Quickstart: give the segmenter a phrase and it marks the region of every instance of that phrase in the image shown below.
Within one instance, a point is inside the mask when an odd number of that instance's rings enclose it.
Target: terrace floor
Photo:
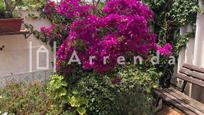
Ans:
[[[175,108],[169,107],[164,107],[161,111],[156,114],[159,115],[186,115],[184,114]]]

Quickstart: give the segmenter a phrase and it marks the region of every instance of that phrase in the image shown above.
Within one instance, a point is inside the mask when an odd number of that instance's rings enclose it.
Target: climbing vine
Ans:
[[[179,26],[183,26],[187,24],[193,24],[195,23],[196,15],[197,17],[196,13],[199,11],[198,2],[197,0],[173,0],[172,9],[169,14],[170,14],[171,17],[175,25]]]
[[[199,13],[198,0],[148,0],[144,0],[142,1],[146,3],[151,7],[155,14],[154,16],[155,20],[151,23],[153,31],[157,34],[158,42],[161,45],[167,42],[173,44],[174,47],[173,54],[177,59],[179,54],[179,53],[182,48],[186,46],[187,43],[190,38],[194,38],[195,34],[195,25],[197,13],[198,11]],[[165,59],[162,59],[163,63],[163,65],[159,65],[159,69],[164,73],[165,73],[161,79],[161,85],[164,87],[168,87],[170,82],[169,83],[170,78],[173,73],[173,69],[174,67],[173,65],[169,65]],[[194,31],[187,33],[183,36],[180,35],[180,27],[182,27],[188,25],[189,23],[192,27]],[[168,82],[166,85],[166,81]]]

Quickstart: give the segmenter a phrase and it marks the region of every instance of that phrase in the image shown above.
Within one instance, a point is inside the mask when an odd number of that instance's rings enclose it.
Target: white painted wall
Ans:
[[[0,48],[3,44],[5,47],[3,51],[0,51],[0,76],[2,76],[14,74],[25,73],[29,72],[29,43],[31,40],[32,44],[32,52],[33,50],[32,57],[32,62],[33,66],[32,67],[32,71],[39,71],[36,67],[36,53],[37,49],[41,47],[41,45],[45,45],[40,40],[36,39],[33,35],[31,36],[27,39],[24,38],[24,35],[7,35],[3,36],[0,36]],[[27,17],[28,11],[20,11],[22,15],[25,19],[24,22],[33,25],[35,29],[39,30],[41,26],[49,26],[50,24],[47,20],[43,19],[36,19],[34,20]],[[49,47],[47,46],[46,46],[49,50],[49,55],[50,53],[49,60],[49,65],[51,69],[52,56],[52,52],[51,52]],[[43,59],[39,62],[43,65],[44,65],[46,61],[45,60],[47,59]]]
[[[184,63],[193,64],[194,48],[194,43],[195,39],[193,38],[191,38],[187,44],[186,47],[181,50],[179,55],[178,64],[178,72]],[[180,35],[183,36],[187,33],[190,32],[192,32],[192,27],[191,25],[187,25],[185,26],[180,28]]]
[[[184,63],[193,64],[194,54],[194,46],[195,38],[191,38],[188,42],[185,48],[182,48],[179,54],[178,62],[177,67],[177,74],[181,68],[182,67]],[[187,33],[190,32],[192,32],[192,27],[191,25],[187,25],[180,28],[180,35],[183,36]],[[192,85],[190,84],[188,84],[186,90],[185,88],[185,93],[189,95],[191,95],[192,91],[191,93]],[[177,79],[178,86],[182,86],[183,82],[183,80]]]

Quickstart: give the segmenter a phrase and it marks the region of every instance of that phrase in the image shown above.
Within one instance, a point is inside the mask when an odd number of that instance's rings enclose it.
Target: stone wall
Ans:
[[[39,71],[26,73],[16,74],[14,75],[0,76],[0,88],[5,87],[7,85],[14,83],[31,83],[36,81],[43,82],[47,82],[49,80],[49,76],[53,74],[52,70],[47,70],[43,71]]]

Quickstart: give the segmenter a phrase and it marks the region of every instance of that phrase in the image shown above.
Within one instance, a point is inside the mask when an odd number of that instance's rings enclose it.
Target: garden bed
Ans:
[[[165,88],[170,86],[170,81],[174,71],[174,65],[181,49],[185,46],[188,39],[192,37],[194,33],[189,33],[184,36],[179,35],[180,26],[183,26],[189,23],[196,23],[188,19],[196,18],[197,7],[190,1],[185,2],[179,1],[164,1],[154,2],[143,0],[110,0],[106,2],[93,2],[92,4],[75,0],[61,0],[59,4],[52,1],[43,2],[40,16],[49,20],[52,24],[48,27],[41,27],[39,31],[33,29],[32,25],[28,27],[37,38],[43,42],[50,45],[53,51],[56,52],[56,74],[51,76],[48,84],[43,85],[38,83],[10,85],[1,90],[0,103],[0,111],[17,114],[56,114],[73,115],[77,114],[84,115],[137,115],[137,114],[148,115],[155,114],[155,108],[154,104],[155,100],[152,95],[153,89],[158,87]],[[178,114],[180,113],[168,108],[157,114]],[[24,80],[29,81],[27,76],[23,76],[19,84]],[[3,82],[11,82],[11,79]],[[180,9],[180,2],[183,5]],[[41,79],[43,76],[36,76]],[[185,15],[180,15],[185,11]]]

